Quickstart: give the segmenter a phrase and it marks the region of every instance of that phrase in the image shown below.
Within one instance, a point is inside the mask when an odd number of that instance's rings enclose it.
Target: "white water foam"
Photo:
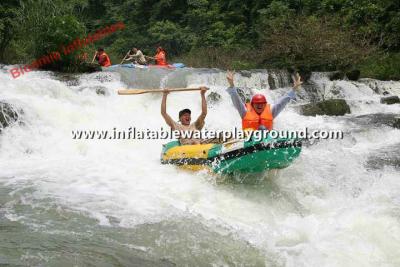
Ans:
[[[310,128],[339,129],[349,132],[343,140],[327,140],[303,149],[301,157],[288,168],[280,171],[265,184],[255,186],[215,184],[215,176],[202,172],[193,173],[180,170],[172,166],[159,165],[160,146],[168,140],[72,140],[71,129],[104,129],[136,127],[158,129],[165,124],[160,114],[161,94],[148,94],[133,96],[117,96],[116,90],[125,87],[116,73],[97,73],[80,76],[80,85],[70,86],[57,80],[48,72],[32,72],[15,80],[5,73],[0,74],[0,99],[24,110],[21,124],[7,128],[0,136],[0,182],[16,190],[33,187],[34,193],[25,200],[33,206],[40,199],[49,198],[71,210],[80,211],[97,219],[101,225],[110,225],[109,217],[118,218],[120,227],[128,227],[167,220],[178,220],[182,217],[195,219],[217,232],[222,229],[253,245],[266,254],[266,263],[272,254],[277,266],[398,266],[400,262],[399,190],[400,186],[398,170],[389,167],[378,170],[366,170],[366,159],[372,150],[400,143],[400,131],[389,127],[366,129],[362,132],[354,132],[346,120],[324,116],[306,117],[297,114],[292,103],[276,118],[276,127],[282,129]],[[187,86],[205,85],[222,96],[221,101],[210,108],[207,117],[207,127],[211,129],[230,129],[234,126],[240,126],[240,119],[225,91],[225,73],[209,74],[190,75]],[[326,86],[339,87],[345,99],[349,101],[355,115],[382,112],[400,112],[399,107],[382,105],[377,100],[379,96],[365,86],[346,81],[316,80]],[[193,120],[200,111],[200,93],[171,93],[168,98],[168,112],[175,119],[180,109],[188,107],[192,109]],[[249,85],[265,91],[258,73],[246,82],[239,79],[238,84]],[[268,99],[272,102],[290,88],[267,91]],[[109,95],[103,96],[95,94],[94,86],[105,86]]]

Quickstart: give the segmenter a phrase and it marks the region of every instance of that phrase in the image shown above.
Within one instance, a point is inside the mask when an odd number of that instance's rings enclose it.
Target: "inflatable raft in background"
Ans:
[[[182,63],[174,63],[170,65],[165,66],[157,65],[143,65],[131,63],[127,63],[129,64],[120,64],[112,65],[106,68],[103,68],[103,70],[111,69],[114,68],[118,67],[129,68],[138,68],[142,69],[157,68],[170,69],[183,68],[186,66]]]
[[[164,145],[162,150],[161,161],[162,164],[173,164],[191,170],[197,170],[208,169],[215,173],[221,174],[259,173],[273,169],[281,169],[289,166],[300,154],[302,144],[299,139],[283,139],[285,138],[273,139],[269,137],[258,141],[234,141],[221,144],[180,145],[179,141],[173,141]]]

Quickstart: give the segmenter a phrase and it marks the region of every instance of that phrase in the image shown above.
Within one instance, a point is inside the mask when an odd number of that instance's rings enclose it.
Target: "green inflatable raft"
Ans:
[[[231,141],[226,143],[218,144],[180,145],[179,141],[173,141],[164,145],[162,150],[161,161],[162,164],[171,164],[179,166],[186,169],[195,170],[208,169],[215,173],[222,174],[253,173],[258,173],[273,169],[281,169],[290,165],[300,154],[302,144],[300,139],[289,139],[281,138],[275,139],[268,137],[258,141],[251,140],[249,141],[239,140]]]

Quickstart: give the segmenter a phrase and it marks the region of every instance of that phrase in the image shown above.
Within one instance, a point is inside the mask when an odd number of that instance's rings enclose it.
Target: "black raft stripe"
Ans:
[[[205,165],[210,164],[216,160],[227,160],[236,158],[244,156],[253,153],[257,151],[262,151],[266,150],[286,148],[297,147],[301,147],[303,143],[299,140],[294,141],[277,141],[273,143],[259,143],[255,145],[248,147],[228,152],[227,153],[210,158],[185,158],[175,159],[161,160],[162,165],[163,164],[186,165]]]

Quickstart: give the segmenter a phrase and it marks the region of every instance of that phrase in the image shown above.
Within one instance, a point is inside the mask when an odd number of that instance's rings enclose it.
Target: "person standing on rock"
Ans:
[[[227,74],[227,80],[230,86],[226,89],[231,97],[233,104],[238,111],[242,119],[242,129],[244,130],[248,129],[257,130],[273,130],[273,121],[289,102],[296,97],[295,89],[296,91],[301,87],[302,83],[300,75],[297,72],[293,79],[293,89],[289,91],[286,95],[281,98],[272,106],[267,102],[266,97],[262,94],[255,94],[252,98],[250,103],[244,103],[238,94],[237,89],[234,85],[234,72],[228,71]]]

